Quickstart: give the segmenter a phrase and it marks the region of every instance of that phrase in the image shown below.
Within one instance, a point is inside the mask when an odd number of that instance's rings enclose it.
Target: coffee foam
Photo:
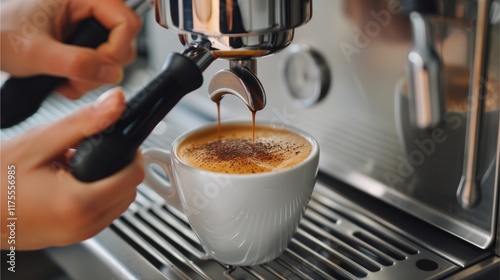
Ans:
[[[312,151],[312,147],[308,140],[293,132],[283,129],[257,125],[255,133],[255,142],[253,142],[251,125],[231,124],[224,124],[222,128],[221,138],[219,138],[217,128],[192,135],[182,141],[177,151],[179,158],[187,164],[197,168],[220,173],[243,174],[270,172],[277,171],[293,167],[306,159]]]

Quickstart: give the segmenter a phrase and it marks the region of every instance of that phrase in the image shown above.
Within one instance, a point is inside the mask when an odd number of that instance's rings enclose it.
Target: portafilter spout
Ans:
[[[184,95],[200,87],[203,82],[202,72],[217,58],[229,59],[234,66],[227,72],[223,72],[216,78],[217,88],[223,88],[243,99],[252,110],[261,110],[265,104],[265,96],[262,86],[252,71],[256,61],[249,63],[250,68],[238,64],[238,61],[251,61],[255,58],[273,54],[281,50],[290,44],[293,38],[294,28],[306,23],[311,17],[312,5],[310,0],[272,0],[250,1],[226,0],[154,0],[157,23],[179,33],[179,37],[186,48],[182,53],[173,53],[169,55],[163,69],[143,88],[128,101],[126,110],[118,121],[103,132],[87,138],[79,143],[77,150],[71,159],[70,166],[72,174],[79,180],[87,182],[95,181],[113,174],[127,165],[134,159],[138,148],[156,126]],[[220,85],[225,81],[234,83],[230,86]],[[213,96],[221,98],[225,93],[219,92]]]
[[[256,62],[254,58],[250,60],[242,61],[231,61],[230,69],[224,69],[217,72],[213,77],[209,85],[209,96],[211,100],[217,103],[227,94],[230,94],[236,96],[243,101],[252,112],[261,110],[265,107],[266,101],[266,97],[264,89],[258,78],[255,76]]]

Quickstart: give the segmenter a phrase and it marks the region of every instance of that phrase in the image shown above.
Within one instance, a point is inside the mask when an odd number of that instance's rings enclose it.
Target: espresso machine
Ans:
[[[150,81],[162,75],[164,57],[175,52],[196,64],[197,88],[180,94],[175,102],[152,121],[132,122],[148,130],[136,146],[169,148],[172,141],[183,132],[217,120],[217,110],[213,100],[220,103],[222,121],[230,119],[250,120],[252,111],[257,111],[257,122],[293,125],[308,132],[318,140],[321,149],[319,173],[313,196],[299,228],[284,254],[270,263],[249,267],[235,267],[205,259],[203,249],[183,214],[174,209],[145,185],[139,186],[136,200],[123,215],[95,237],[76,245],[45,250],[46,255],[73,279],[500,279],[500,218],[498,214],[500,167],[500,59],[500,0],[438,0],[430,1],[394,0],[213,0],[154,0],[154,12],[145,16],[145,28],[142,37],[147,55],[141,58],[136,69],[130,70],[123,86],[127,92],[140,92],[153,86]],[[34,116],[14,127],[2,130],[3,137],[9,137],[41,122],[56,118],[50,108],[58,107],[62,114],[93,99],[91,92],[78,103],[69,103],[61,97],[50,96]],[[184,82],[195,84],[191,74]]]

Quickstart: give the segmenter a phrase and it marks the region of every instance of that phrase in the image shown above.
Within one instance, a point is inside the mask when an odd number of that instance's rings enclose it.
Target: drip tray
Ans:
[[[84,276],[89,277],[90,271],[99,271],[100,277],[107,274],[96,268],[96,264],[105,264],[110,275],[119,271],[121,276],[112,276],[120,278],[155,279],[348,279],[438,279],[459,269],[457,266],[421,247],[380,225],[338,204],[335,200],[336,193],[318,182],[314,194],[299,228],[286,251],[276,260],[262,265],[247,267],[235,267],[227,266],[211,260],[203,260],[205,253],[195,234],[191,229],[185,216],[167,205],[160,196],[141,184],[136,200],[127,211],[104,232],[86,244],[79,245],[90,247],[94,251],[98,248],[96,255],[100,260],[90,264]],[[71,261],[78,262],[81,270],[82,264],[73,256]],[[90,258],[80,254],[82,261]]]

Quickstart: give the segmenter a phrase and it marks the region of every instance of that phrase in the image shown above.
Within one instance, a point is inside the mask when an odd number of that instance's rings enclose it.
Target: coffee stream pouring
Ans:
[[[127,102],[127,108],[119,120],[104,132],[92,136],[80,142],[70,164],[73,176],[82,181],[91,182],[108,176],[120,170],[132,161],[138,148],[154,128],[177,103],[186,94],[200,87],[203,82],[202,72],[217,58],[229,59],[232,66],[230,71],[246,90],[250,87],[249,95],[235,87],[232,93],[240,96],[251,109],[260,110],[265,106],[265,94],[256,76],[251,72],[255,70],[255,58],[273,54],[288,46],[292,41],[294,29],[310,20],[312,9],[312,0],[278,0],[256,1],[218,0],[155,0],[156,21],[161,25],[178,32],[181,43],[186,47],[183,52],[169,54],[162,70],[144,87]],[[221,75],[226,76],[228,71],[214,77],[216,87],[224,87],[224,81],[219,79]],[[222,90],[220,97],[227,91]]]

